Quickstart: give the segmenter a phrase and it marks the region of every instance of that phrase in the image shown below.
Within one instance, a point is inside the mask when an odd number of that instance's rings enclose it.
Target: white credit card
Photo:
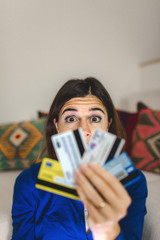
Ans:
[[[105,162],[119,154],[124,144],[124,139],[120,139],[115,135],[102,130],[96,129],[88,146],[86,144],[85,138],[82,129],[78,128],[77,130],[73,131],[69,131],[54,135],[51,138],[57,157],[61,165],[66,181],[71,184],[74,184],[74,172],[79,168],[80,164],[93,162],[94,160],[98,164],[102,166]]]
[[[79,168],[83,154],[87,147],[83,132],[81,128],[76,129],[78,130],[73,131],[69,131],[54,135],[51,138],[57,157],[61,164],[64,175],[66,179],[69,183],[74,183],[74,174],[75,170]]]
[[[122,139],[119,138],[115,135],[111,133],[105,131],[99,130],[101,129],[96,129],[89,144],[89,146],[87,150],[84,154],[82,159],[82,163],[96,162],[98,164],[102,166],[102,165],[110,159],[114,157],[119,155],[124,145],[125,141],[126,140]]]

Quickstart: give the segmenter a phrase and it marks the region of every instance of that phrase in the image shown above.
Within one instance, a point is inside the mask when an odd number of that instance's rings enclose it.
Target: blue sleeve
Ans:
[[[37,207],[36,204],[37,204],[36,197],[37,199],[36,193],[35,184],[31,175],[30,170],[31,169],[26,169],[28,170],[25,170],[20,174],[16,180],[14,188],[13,200],[12,211],[12,217],[13,231],[12,240],[21,240],[19,239],[27,240],[31,240],[35,239],[35,233],[34,228],[35,224],[35,212]]]
[[[126,238],[124,236],[123,232],[121,231],[119,235],[116,239],[117,240],[125,240]]]
[[[132,200],[132,202],[128,210],[127,216],[120,221],[121,232],[117,239],[118,240],[141,240],[142,238],[144,219],[144,217],[146,213],[146,203],[147,193],[148,195],[146,180],[142,172],[138,170],[140,175],[140,177],[138,181],[133,184],[132,184],[126,188]]]

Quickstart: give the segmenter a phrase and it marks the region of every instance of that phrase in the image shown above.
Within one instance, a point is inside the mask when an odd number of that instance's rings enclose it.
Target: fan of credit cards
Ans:
[[[95,162],[101,166],[112,174],[126,187],[136,181],[139,177],[139,173],[126,153],[121,153],[125,140],[119,138],[115,135],[108,132],[97,129],[94,132],[89,144],[87,146],[85,139],[82,129],[78,128],[77,130],[73,131],[69,131],[54,135],[51,138],[58,160],[59,161],[47,158],[44,158],[42,161],[37,180],[36,187],[42,190],[48,191],[54,193],[73,199],[80,200],[78,195],[76,191],[75,185],[74,172],[79,168],[81,164],[85,163]]]

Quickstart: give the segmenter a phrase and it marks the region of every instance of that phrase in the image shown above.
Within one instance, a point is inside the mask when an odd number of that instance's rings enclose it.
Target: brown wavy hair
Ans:
[[[91,94],[99,98],[105,107],[108,114],[108,117],[109,123],[112,118],[112,122],[109,128],[109,132],[110,132],[116,135],[120,138],[125,138],[125,132],[121,123],[118,116],[117,112],[110,96],[108,92],[105,88],[100,81],[92,77],[87,77],[89,78],[81,79],[72,79],[67,81],[59,90],[54,99],[52,103],[47,117],[45,129],[45,145],[46,145],[42,152],[47,151],[47,157],[54,159],[57,159],[51,140],[51,136],[58,133],[55,126],[53,122],[53,119],[57,119],[55,120],[58,121],[60,111],[64,104],[71,99],[77,97],[84,97],[88,95],[89,94]]]

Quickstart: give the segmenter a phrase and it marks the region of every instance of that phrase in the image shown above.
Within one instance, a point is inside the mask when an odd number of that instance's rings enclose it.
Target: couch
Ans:
[[[140,161],[136,162],[139,158],[134,156],[135,152],[139,151],[137,147],[137,140],[131,136],[136,135],[135,130],[137,125],[139,113],[142,109],[140,109],[144,107],[143,104],[138,104],[139,108],[137,111],[135,112],[130,112],[119,110],[117,110],[123,125],[126,130],[127,134],[127,143],[126,150],[131,158],[135,159],[135,163],[143,172],[146,178],[148,187],[147,210],[147,214],[145,217],[144,227],[143,234],[143,240],[160,240],[160,214],[159,210],[160,196],[160,190],[159,192],[160,184],[160,174],[158,166],[154,167],[148,164],[146,165]],[[30,139],[34,139],[34,146],[30,141],[26,144],[29,144],[27,150],[28,148],[32,149],[31,152],[23,154],[22,159],[26,155],[31,157],[25,162],[20,159],[16,163],[9,160],[9,167],[1,164],[0,177],[0,194],[1,198],[0,203],[0,240],[10,240],[12,231],[11,214],[12,199],[13,193],[13,189],[14,183],[16,178],[23,169],[27,167],[31,164],[30,159],[33,159],[33,156],[37,154],[40,147],[41,147],[43,140],[42,140],[44,120],[46,118],[42,118],[42,120],[36,120],[29,123],[21,123],[18,125],[19,127],[23,125],[23,129],[27,129],[27,134],[31,129],[31,133],[29,136]],[[133,151],[132,146],[134,144],[136,151]],[[3,134],[0,133],[1,141]],[[23,135],[23,141],[26,136],[27,135]],[[0,149],[2,148],[1,144],[4,144],[0,142]],[[39,114],[39,117],[41,117],[44,114]],[[32,133],[35,131],[36,132],[36,136]],[[0,129],[4,130],[5,126]],[[34,125],[35,129],[30,125]],[[144,110],[145,115],[146,114],[146,110]],[[22,151],[19,149],[20,153]],[[37,131],[38,128],[39,134]],[[159,126],[160,128],[160,121]],[[1,155],[0,160],[1,162]],[[18,137],[18,135],[15,136]]]
[[[159,190],[160,186],[160,176],[156,174],[147,172],[144,172],[145,175],[147,180],[148,186],[148,192],[149,192],[147,200],[147,214],[145,218],[143,237],[143,240],[159,240],[160,236],[160,214],[159,210],[160,196]],[[1,199],[0,208],[0,240],[7,240],[11,239],[12,226],[11,223],[11,208],[12,202],[13,186],[16,178],[21,171],[19,170],[14,170],[16,171],[6,172],[1,172],[0,175],[0,186],[1,184],[0,192]]]

